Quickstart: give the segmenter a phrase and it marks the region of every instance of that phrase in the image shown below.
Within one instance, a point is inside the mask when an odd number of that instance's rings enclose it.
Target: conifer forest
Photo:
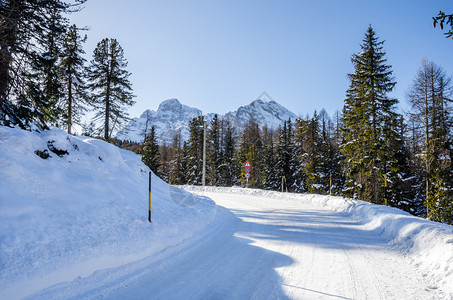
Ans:
[[[370,24],[366,29],[362,40],[350,57],[354,72],[347,74],[349,86],[344,95],[344,106],[330,117],[324,108],[294,120],[287,120],[278,128],[261,127],[251,118],[243,132],[239,132],[227,121],[216,116],[208,124],[202,115],[190,121],[190,139],[185,141],[177,134],[171,144],[159,145],[152,127],[147,132],[143,144],[117,140],[114,133],[129,120],[127,109],[134,104],[134,95],[125,53],[117,39],[107,37],[99,41],[89,62],[83,46],[90,31],[70,23],[67,16],[80,10],[85,0],[80,0],[70,3],[59,0],[36,1],[28,0],[5,0],[0,5],[0,126],[17,126],[25,130],[45,130],[52,126],[63,128],[71,134],[75,124],[83,127],[83,134],[100,138],[141,155],[143,162],[161,178],[173,185],[203,185],[203,149],[205,145],[205,184],[215,186],[236,186],[297,193],[311,193],[349,197],[381,205],[388,205],[431,220],[453,225],[453,84],[450,70],[446,70],[428,58],[423,59],[409,86],[406,99],[394,99],[390,95],[397,82],[386,56],[386,45]],[[451,15],[443,13],[433,18],[436,25],[453,27]],[[245,180],[243,164],[248,160],[252,166],[250,179]],[[403,113],[397,108],[402,101],[410,110]],[[452,29],[445,35],[453,47]],[[87,123],[86,117],[89,111],[95,114]]]

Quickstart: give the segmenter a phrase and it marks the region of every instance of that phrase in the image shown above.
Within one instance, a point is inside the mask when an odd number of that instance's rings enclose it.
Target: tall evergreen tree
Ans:
[[[66,13],[77,11],[85,0],[79,0],[71,4],[58,0],[51,1],[13,0],[1,1],[0,8],[0,65],[0,124],[17,124],[23,128],[28,127],[31,121],[37,121],[37,125],[45,128],[47,120],[53,121],[55,105],[54,99],[58,97],[57,74],[55,66],[58,50],[58,37],[67,29],[67,20],[62,16]]]
[[[343,130],[344,142],[341,147],[342,153],[344,154],[348,180],[346,184],[350,195],[358,198],[376,203],[382,203],[384,165],[395,157],[395,150],[385,148],[387,139],[394,139],[396,134],[389,132],[383,133],[383,128],[392,129],[391,125],[398,117],[394,110],[397,100],[389,98],[387,94],[392,91],[396,83],[392,77],[391,66],[386,64],[385,53],[382,46],[383,42],[378,40],[370,24],[361,45],[361,52],[352,56],[351,60],[354,66],[355,72],[348,75],[351,81],[350,86],[346,93],[346,97],[343,113]]]
[[[69,26],[66,18],[64,18],[58,8],[54,6],[50,10],[48,15],[45,15],[45,20],[49,27],[49,30],[43,34],[42,45],[44,51],[35,62],[36,77],[38,78],[41,84],[44,97],[43,105],[41,109],[46,122],[56,126],[63,112],[63,111],[58,105],[62,96],[62,88],[61,71],[59,64],[63,43],[65,36],[65,32]]]
[[[316,157],[317,164],[315,176],[313,175],[317,183],[317,193],[337,195],[343,189],[344,179],[341,168],[341,163],[342,157],[337,144],[335,144],[338,139],[336,135],[334,127],[331,122],[331,120],[324,108],[320,113],[317,119],[318,121],[318,141],[316,141],[314,146],[315,152],[313,155]]]
[[[276,172],[285,185],[287,186],[289,191],[293,191],[295,179],[294,181],[295,166],[294,155],[293,132],[292,127],[291,120],[287,120],[289,121],[284,121],[283,126],[280,132],[279,139],[277,146],[276,153]]]
[[[328,121],[328,127],[329,129],[326,135],[327,140],[326,141],[327,145],[326,156],[327,163],[326,164],[326,174],[329,174],[329,181],[330,188],[329,193],[332,195],[340,195],[344,188],[345,179],[342,168],[342,163],[344,159],[339,147],[341,139],[342,138],[340,134],[339,114],[340,113],[336,112],[335,121],[334,123],[327,115]]]
[[[98,43],[94,51],[93,58],[88,70],[88,77],[90,82],[88,86],[93,93],[92,98],[92,102],[97,111],[94,119],[103,119],[103,124],[101,127],[104,133],[104,139],[108,141],[115,126],[119,125],[126,120],[128,115],[126,111],[127,106],[131,106],[134,104],[131,84],[128,78],[131,74],[126,70],[127,62],[124,56],[124,51],[116,39],[110,39],[106,38]]]
[[[160,158],[159,145],[158,145],[155,133],[155,128],[156,127],[152,126],[150,134],[146,136],[143,144],[139,152],[141,154],[143,163],[149,167],[151,171],[158,175],[158,169],[160,165]]]
[[[169,177],[169,183],[171,184],[182,185],[187,183],[186,178],[186,158],[187,156],[185,152],[184,152],[187,147],[185,141],[183,147],[181,144],[181,135],[179,132],[174,138],[172,146],[174,153],[173,159],[172,159],[170,168]]]
[[[314,112],[313,118],[309,120],[306,130],[306,138],[304,148],[305,152],[302,157],[304,164],[303,170],[305,174],[308,192],[312,193],[325,194],[329,187],[329,174],[325,172],[326,166],[326,150],[327,145],[326,141],[322,139],[319,126],[319,117],[316,111]]]
[[[271,135],[267,145],[265,154],[264,175],[264,189],[269,190],[275,190],[273,191],[280,190],[281,178],[275,169],[276,163],[276,155],[272,135]]]
[[[159,150],[158,172],[158,176],[164,181],[168,183],[169,181],[171,166],[171,160],[173,159],[174,155],[174,151],[172,148],[165,144],[158,146]]]
[[[81,56],[85,53],[81,45],[86,41],[86,35],[81,37],[76,26],[72,25],[69,29],[64,40],[63,49],[61,57],[60,67],[62,75],[64,95],[62,98],[61,105],[65,111],[64,116],[64,122],[69,134],[71,134],[73,124],[80,124],[80,117],[86,110],[85,105],[88,100],[88,95],[86,91],[85,78],[85,66],[86,60]]]
[[[294,184],[293,188],[295,192],[305,192],[308,190],[306,184],[307,180],[306,175],[304,171],[305,164],[303,159],[306,152],[305,147],[306,146],[307,134],[306,134],[309,121],[304,119],[296,119],[295,125],[294,142],[295,149],[294,150],[295,167],[294,178]]]
[[[402,209],[416,215],[421,215],[423,212],[423,202],[418,194],[420,190],[418,186],[421,184],[420,177],[417,177],[416,169],[411,167],[411,157],[409,149],[407,145],[407,141],[404,137],[406,136],[406,126],[402,117],[393,124],[395,131],[400,133],[396,139],[388,139],[387,142],[386,149],[394,149],[396,154],[393,160],[388,161],[388,164],[384,165],[384,170],[387,181],[387,186],[385,190],[384,199],[388,201],[389,205]],[[387,131],[385,127],[383,131]]]
[[[187,157],[187,175],[186,173],[187,180],[187,184],[196,185],[202,185],[203,150],[203,146],[204,132],[205,121],[203,115],[192,119],[189,124],[190,137],[188,142],[185,146],[185,149]]]
[[[222,163],[222,159],[221,134],[221,121],[216,113],[210,124],[210,127],[207,134],[207,154],[206,175],[207,173],[206,184],[209,185],[218,185],[220,180],[220,167]]]
[[[234,160],[235,152],[235,148],[236,144],[234,130],[231,124],[228,120],[223,120],[222,124],[222,152],[221,165],[219,166],[220,172],[220,180],[219,185],[224,186],[232,186],[236,183],[238,176],[237,171],[236,164]]]

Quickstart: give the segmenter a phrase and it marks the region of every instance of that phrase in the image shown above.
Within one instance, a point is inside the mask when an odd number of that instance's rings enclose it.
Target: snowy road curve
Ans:
[[[214,223],[199,236],[149,258],[117,268],[99,271],[89,277],[58,285],[33,295],[33,299],[89,298],[128,299],[438,299],[443,297],[442,291],[430,286],[407,259],[390,247],[377,230],[367,230],[364,225],[340,213],[313,206],[301,201],[278,199],[260,196],[198,191],[200,195],[211,198],[220,206]]]

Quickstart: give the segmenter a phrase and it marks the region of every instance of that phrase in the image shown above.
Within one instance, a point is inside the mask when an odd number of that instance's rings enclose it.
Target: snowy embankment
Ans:
[[[97,270],[106,269],[138,260],[190,238],[205,227],[215,218],[216,205],[205,198],[195,198],[188,192],[168,185],[153,175],[152,196],[153,224],[148,223],[148,186],[149,170],[134,153],[120,149],[110,144],[93,138],[72,136],[59,129],[54,129],[40,133],[0,127],[0,299],[20,298],[48,286],[90,275]]]
[[[284,194],[277,192],[249,189],[233,188],[193,187],[186,186],[185,189],[198,192],[203,191],[222,192],[253,195],[273,198],[277,201],[299,201],[342,213],[353,218],[363,224],[365,229],[372,232],[388,241],[390,247],[407,257],[428,280],[435,286],[441,287],[449,295],[453,298],[453,226],[437,223],[414,216],[395,208],[371,204],[367,202],[340,197],[303,194],[294,194],[290,193]]]

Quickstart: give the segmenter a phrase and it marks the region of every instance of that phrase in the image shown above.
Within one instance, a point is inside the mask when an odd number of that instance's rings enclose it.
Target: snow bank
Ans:
[[[398,251],[410,259],[417,268],[434,286],[441,287],[453,300],[453,226],[437,223],[414,216],[395,208],[371,204],[367,202],[339,197],[314,195],[310,194],[296,194],[238,188],[186,187],[187,190],[222,192],[270,197],[283,201],[299,201],[346,214],[360,222],[366,230],[375,231],[377,235],[388,241],[389,245],[393,250]]]
[[[413,262],[423,275],[432,283],[436,285],[433,288],[441,286],[443,290],[453,298],[453,226],[434,222],[410,215],[410,214],[395,208],[376,205],[361,201],[348,200],[340,198],[336,198],[326,202],[326,206],[333,206],[335,209],[349,213],[354,218],[363,222],[368,230],[376,230],[383,237],[389,241],[390,246],[404,254]],[[333,204],[328,202],[339,202],[347,203],[347,205]]]
[[[113,267],[137,260],[187,239],[209,224],[215,216],[216,206],[211,200],[195,197],[185,191],[168,185],[153,175],[152,180],[152,202],[153,224],[148,223],[148,179],[149,170],[134,153],[120,149],[108,143],[91,138],[70,136],[60,129],[54,129],[40,133],[0,126],[0,299],[11,299],[23,297],[35,291],[57,283],[87,276],[98,270]]]

